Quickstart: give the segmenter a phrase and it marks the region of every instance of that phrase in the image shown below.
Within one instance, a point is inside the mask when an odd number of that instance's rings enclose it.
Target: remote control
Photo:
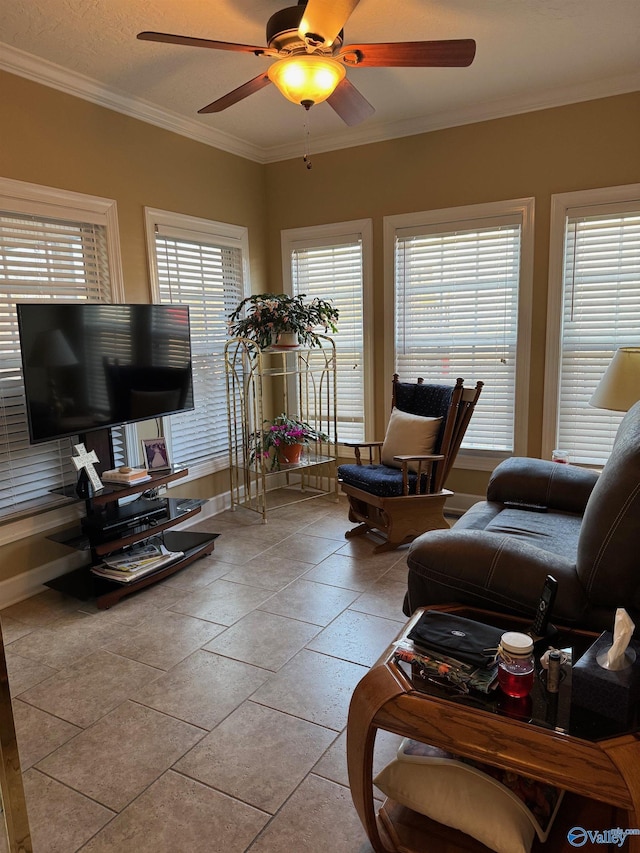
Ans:
[[[530,633],[535,638],[545,637],[549,620],[556,596],[558,583],[551,575],[547,575],[545,580],[532,627]]]

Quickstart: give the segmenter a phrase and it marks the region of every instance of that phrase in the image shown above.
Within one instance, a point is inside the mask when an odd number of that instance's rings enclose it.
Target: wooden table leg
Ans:
[[[376,731],[373,721],[378,710],[389,700],[405,692],[405,688],[385,665],[370,670],[356,686],[350,705],[347,728],[347,759],[349,782],[353,801],[361,822],[376,853],[390,853],[389,849],[383,842],[380,836],[374,808],[372,774],[373,755]]]
[[[627,739],[618,739],[610,745],[604,745],[603,749],[618,769],[627,786],[634,808],[628,811],[628,828],[640,830],[640,743],[634,735],[630,735]],[[640,853],[640,835],[629,835],[626,840],[627,850],[631,853]]]

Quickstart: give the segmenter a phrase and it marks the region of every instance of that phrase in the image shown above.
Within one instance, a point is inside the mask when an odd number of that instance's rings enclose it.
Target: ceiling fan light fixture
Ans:
[[[296,104],[302,104],[307,108],[311,105],[323,102],[333,93],[346,74],[346,69],[342,63],[330,57],[303,54],[287,57],[277,61],[269,67],[267,73],[269,78],[286,98]]]

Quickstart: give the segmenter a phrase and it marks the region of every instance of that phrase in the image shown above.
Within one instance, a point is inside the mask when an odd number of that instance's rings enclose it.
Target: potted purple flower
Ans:
[[[331,441],[328,435],[315,429],[305,422],[295,417],[290,417],[283,413],[272,420],[265,420],[262,431],[253,434],[251,438],[250,462],[254,462],[258,458],[264,460],[270,459],[270,470],[278,470],[281,465],[299,463],[303,448],[316,441]]]

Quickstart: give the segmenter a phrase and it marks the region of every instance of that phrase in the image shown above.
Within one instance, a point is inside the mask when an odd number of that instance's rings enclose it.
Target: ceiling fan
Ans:
[[[325,100],[348,126],[356,125],[374,113],[374,108],[346,77],[346,69],[358,67],[465,67],[471,64],[475,55],[476,43],[470,39],[343,45],[342,28],[360,0],[299,0],[298,5],[282,9],[269,18],[266,29],[267,47],[240,44],[172,34],[145,31],[138,34],[137,39],[164,43],[250,53],[276,59],[266,71],[199,110],[198,113],[213,113],[222,111],[273,82],[287,99],[308,108]]]

